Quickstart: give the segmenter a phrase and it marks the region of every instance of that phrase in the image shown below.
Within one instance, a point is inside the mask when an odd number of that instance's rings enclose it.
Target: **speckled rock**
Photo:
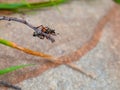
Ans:
[[[59,11],[54,8],[48,8],[50,9],[31,11],[31,12],[24,15],[16,14],[10,16],[21,18],[21,17],[25,19],[35,26],[37,26],[41,24],[46,25],[55,29],[56,29],[56,32],[60,33],[59,36],[55,37],[56,41],[56,42],[52,44],[52,43],[47,40],[40,40],[37,38],[33,38],[32,35],[33,31],[29,28],[25,26],[22,24],[4,21],[0,22],[1,29],[0,32],[0,37],[2,37],[8,40],[13,41],[22,46],[33,49],[33,50],[40,51],[59,57],[65,55],[72,52],[76,50],[82,46],[91,39],[91,38],[95,31],[95,29],[94,29],[98,23],[108,12],[114,5],[114,3],[110,0],[89,0],[91,1],[85,0],[75,0],[68,3],[58,6],[61,12],[60,14]],[[119,90],[120,88],[120,79],[119,81],[120,75],[119,71],[120,67],[120,45],[119,47],[120,41],[120,30],[119,32],[120,24],[119,26],[120,21],[119,16],[120,18],[120,8],[116,8],[118,9],[108,22],[106,23],[102,33],[102,35],[96,47],[95,47],[85,55],[76,62],[75,62],[78,66],[82,66],[87,72],[93,72],[97,75],[96,79],[92,79],[64,65],[58,66],[60,67],[50,69],[36,77],[32,78],[30,78],[19,83],[18,86],[22,87],[22,90]],[[7,66],[30,63],[37,63],[40,59],[37,57],[31,56],[19,51],[10,48],[2,45],[0,45],[0,51],[1,49],[0,56],[0,68],[3,68]],[[18,70],[16,73],[10,73],[4,76],[0,76],[0,79],[5,80],[7,80],[13,82],[16,78],[18,74],[19,77],[23,73],[31,72],[37,68],[37,66],[35,67],[31,67],[31,69],[27,71],[22,70]]]

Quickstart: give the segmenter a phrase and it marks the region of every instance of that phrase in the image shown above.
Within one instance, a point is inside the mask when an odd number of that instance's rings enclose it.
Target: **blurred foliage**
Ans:
[[[26,64],[28,65],[23,65],[13,66],[0,70],[0,75],[6,74],[10,72],[14,71],[21,68],[25,68],[24,67],[33,65],[35,64]]]
[[[46,7],[59,5],[59,4],[67,2],[69,0],[52,0],[40,2],[34,3],[30,3],[25,0],[21,0],[23,1],[20,3],[9,3],[11,4],[7,3],[0,3],[0,10],[6,10],[15,11],[19,11],[28,10],[41,8]]]
[[[2,44],[10,47],[14,47],[15,44],[11,42],[10,42],[7,40],[0,38],[0,44]]]
[[[120,0],[114,0],[116,3],[120,4]]]

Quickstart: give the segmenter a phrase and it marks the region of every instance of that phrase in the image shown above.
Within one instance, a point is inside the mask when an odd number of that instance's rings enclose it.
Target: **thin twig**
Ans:
[[[93,79],[97,78],[96,77],[96,74],[92,72],[86,72],[82,67],[78,67],[78,66],[72,63],[67,63],[67,66],[71,67],[76,70],[89,77]]]
[[[32,55],[41,57],[48,61],[49,61],[56,64],[64,64],[74,69],[75,70],[76,70],[84,74],[85,75],[91,77],[89,78],[94,78],[95,74],[93,75],[91,75],[85,72],[83,69],[72,63],[67,63],[67,61],[63,62],[65,61],[62,61],[55,57],[48,54],[44,54],[44,53],[31,50],[27,48],[22,47],[14,43],[9,41],[9,43],[13,44],[11,46],[11,47],[19,50],[24,52],[25,53]],[[0,37],[0,39],[1,39],[1,38]]]
[[[48,39],[52,42],[56,41],[50,36],[52,35],[56,35],[54,31],[54,30],[51,29],[47,27],[43,27],[42,24],[40,27],[42,28],[36,27],[35,27],[29,23],[25,20],[14,18],[12,17],[0,16],[0,20],[14,21],[22,23],[26,25],[35,31],[33,34],[33,36],[36,36],[40,38],[41,39],[43,39],[45,36],[47,40]],[[50,61],[57,64],[65,64],[64,62],[59,62],[61,61],[56,59],[58,58],[53,57],[50,55],[45,54],[30,50],[31,49],[24,48],[15,44],[14,43],[14,48],[15,48],[24,52],[30,54],[38,56],[41,56],[48,59],[48,61]],[[93,75],[89,74],[86,72],[81,68],[80,68],[74,64],[72,63],[66,63],[67,67],[68,66],[74,69],[79,71],[87,76],[91,77],[89,78],[94,78]],[[0,81],[0,85],[7,87],[12,88],[16,90],[20,90],[22,89],[18,87],[6,82],[2,81]]]
[[[3,81],[0,80],[0,86],[4,86],[10,88],[17,90],[21,90],[21,88],[17,86],[15,86],[7,82]]]
[[[68,60],[72,62],[75,61],[76,61],[87,53],[96,46],[99,41],[101,37],[101,35],[99,35],[103,32],[103,28],[106,24],[111,18],[112,17],[113,17],[117,10],[118,11],[119,10],[119,6],[116,5],[111,8],[113,9],[110,9],[110,10],[99,22],[95,29],[96,32],[94,33],[92,38],[91,39],[89,43],[88,41],[86,46],[81,48],[77,50],[77,52],[80,52],[76,54],[76,58],[74,57],[74,53],[76,53],[76,51],[74,52],[71,53],[73,54],[69,54],[71,55],[60,57],[64,60],[62,61],[67,60]],[[39,67],[36,71],[30,72],[27,73],[21,76],[14,81],[14,83],[17,83],[26,79],[32,78],[37,76],[49,69],[55,67],[59,66],[56,64],[50,63],[49,62],[45,63],[42,67]],[[91,45],[91,42],[94,42],[94,44],[92,43]]]
[[[14,21],[22,23],[26,25],[35,31],[34,33],[36,33],[37,37],[41,38],[39,37],[42,36],[46,37],[46,39],[50,40],[52,42],[56,41],[55,40],[55,39],[50,36],[54,34],[43,32],[42,29],[46,27],[40,28],[36,27],[32,25],[25,20],[20,19],[11,17],[1,16],[0,15],[0,20]],[[51,29],[47,27],[47,30],[55,31]],[[55,33],[55,32],[54,31],[54,33]]]
[[[52,41],[50,42],[54,42],[55,40],[49,35],[56,35],[54,31],[54,30],[51,29],[47,27],[43,27],[42,25],[37,27],[35,27],[27,22],[26,20],[19,19],[11,17],[1,16],[0,15],[0,20],[14,21],[22,23],[28,26],[34,30],[35,31],[34,35],[40,37],[41,36],[45,37],[50,40]],[[85,72],[83,70],[74,64],[66,63],[63,61],[63,62],[54,57],[53,56],[38,52],[34,51],[31,50],[17,45],[15,43],[13,48],[15,48],[29,54],[37,56],[43,57],[56,64],[65,64],[70,67],[81,72]],[[86,74],[86,73],[82,73],[84,74],[88,76],[90,76]],[[46,30],[48,31],[43,31]],[[42,28],[39,28],[40,27]]]

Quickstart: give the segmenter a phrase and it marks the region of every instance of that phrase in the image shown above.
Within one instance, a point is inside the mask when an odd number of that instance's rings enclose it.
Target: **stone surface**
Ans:
[[[38,25],[42,24],[56,29],[56,31],[61,34],[60,35],[56,37],[56,42],[52,44],[52,43],[46,40],[40,40],[37,38],[33,38],[32,35],[33,31],[31,30],[27,27],[21,24],[13,22],[8,22],[6,21],[0,22],[1,29],[0,30],[0,37],[3,37],[5,39],[16,42],[18,44],[25,47],[30,48],[37,51],[41,51],[55,56],[58,57],[65,55],[72,52],[76,50],[82,46],[91,39],[91,38],[95,31],[94,29],[99,21],[103,18],[114,5],[112,1],[113,0],[82,0],[78,1],[76,0],[66,4],[58,6],[62,13],[60,13],[54,8],[47,9],[43,10],[31,11],[31,13],[28,13],[24,15],[16,14],[10,16],[16,17],[23,18],[30,22],[32,24],[37,26]],[[97,76],[95,80],[88,77],[76,71],[75,71],[64,65],[58,66],[60,67],[50,69],[36,77],[25,80],[16,85],[22,87],[22,90],[119,90],[120,86],[120,79],[119,81],[120,75],[119,71],[120,67],[120,55],[119,57],[120,49],[120,35],[119,37],[120,31],[119,32],[120,24],[119,26],[120,20],[119,18],[120,14],[120,8],[116,8],[118,9],[109,22],[107,22],[103,30],[102,36],[99,42],[95,48],[94,48],[76,62],[75,62],[78,66],[82,66],[86,71],[96,73]],[[3,67],[9,66],[28,63],[38,63],[40,59],[36,57],[28,55],[18,51],[2,45],[0,45],[0,68],[5,68]],[[23,74],[21,73],[24,73],[36,70],[37,66],[35,67],[29,67],[28,71],[20,70],[19,70],[15,73],[10,73],[4,76],[0,76],[0,79],[5,80],[13,81],[17,78],[14,78]]]

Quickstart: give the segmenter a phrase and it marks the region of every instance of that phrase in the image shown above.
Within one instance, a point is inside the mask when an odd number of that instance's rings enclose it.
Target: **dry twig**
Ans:
[[[0,80],[0,85],[11,88],[16,90],[20,90],[22,89],[18,87],[11,84],[7,82],[3,81]]]
[[[19,46],[14,43],[12,44],[14,44],[13,48],[15,48],[28,54],[29,54],[42,57],[46,59],[48,60],[46,61],[49,61],[59,65],[64,64],[65,64],[70,67],[78,71],[79,71],[85,75],[91,77],[89,78],[93,78],[95,77],[91,74],[86,72],[81,68],[80,68],[74,64],[72,63],[68,63],[72,61],[68,61],[58,60],[59,59],[54,57],[50,55],[49,55],[39,52],[33,51],[29,49]],[[33,36],[36,36],[40,38],[40,39],[44,39],[45,38],[51,41],[52,42],[56,41],[54,39],[54,38],[51,37],[51,35],[55,36],[56,35],[55,31],[47,27],[45,27],[42,25],[41,25],[37,27],[35,27],[27,22],[27,21],[20,19],[14,18],[12,17],[0,16],[0,20],[3,20],[14,21],[22,23],[28,26],[34,30],[35,32],[34,31]],[[1,82],[0,84],[4,85],[4,86],[13,88],[17,90],[21,90],[19,89],[20,88],[16,89],[17,87],[10,84],[9,83]]]
[[[44,39],[45,36],[47,40],[48,39],[52,41],[50,42],[52,42],[56,41],[49,35],[54,35],[55,36],[56,35],[55,31],[47,27],[45,27],[42,25],[41,25],[37,27],[35,27],[29,23],[25,20],[20,19],[11,17],[1,16],[0,15],[0,20],[14,21],[22,23],[28,26],[34,30],[35,32],[34,31],[33,36],[36,36],[40,38],[40,39]],[[29,54],[42,57],[46,59],[48,59],[46,60],[54,63],[57,64],[65,64],[70,67],[78,71],[83,72],[85,72],[83,70],[74,64],[70,63],[67,63],[63,61],[61,61],[54,57],[50,55],[45,54],[40,52],[33,51],[29,49],[19,46],[14,43],[14,47],[12,48],[15,48],[24,52],[28,54]],[[88,74],[82,73],[88,76]]]
[[[43,39],[44,38],[44,37],[52,42],[56,41],[55,40],[55,39],[51,37],[51,35],[55,36],[56,35],[55,30],[51,29],[47,27],[41,26],[43,25],[36,27],[35,27],[29,23],[25,20],[20,19],[11,17],[1,16],[0,15],[0,20],[3,20],[14,21],[22,23],[26,25],[35,31],[33,34],[33,36],[36,36],[40,38],[41,39]],[[39,29],[39,27],[40,27],[40,28]],[[42,38],[42,37],[43,37],[43,38]]]

